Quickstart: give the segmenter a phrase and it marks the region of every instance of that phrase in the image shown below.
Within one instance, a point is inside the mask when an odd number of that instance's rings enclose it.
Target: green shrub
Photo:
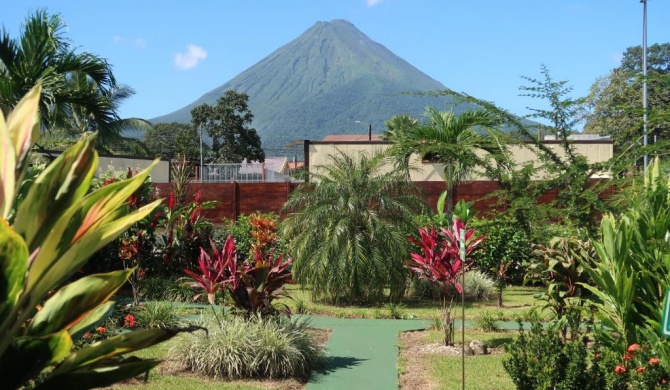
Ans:
[[[480,329],[485,332],[494,332],[499,330],[497,320],[499,316],[492,313],[488,311],[485,311],[475,318],[475,321]]]
[[[192,302],[195,294],[192,288],[185,285],[183,281],[174,280],[173,278],[162,277],[158,276],[152,276],[145,279],[141,285],[140,294],[141,299],[148,301],[159,301]]]
[[[478,270],[470,270],[465,273],[464,291],[465,295],[465,300],[471,302],[488,301],[495,295],[495,281],[487,274]],[[430,299],[440,299],[441,292],[440,288],[423,279],[414,278],[411,283],[409,295],[419,298]],[[454,296],[456,293],[455,289],[450,291],[450,296]],[[455,299],[461,299],[458,295]]]
[[[165,329],[177,326],[180,324],[180,318],[175,312],[171,302],[147,302],[133,310],[134,317],[141,328],[158,328]]]
[[[578,339],[563,343],[559,328],[552,324],[545,331],[541,323],[536,322],[532,324],[530,332],[521,332],[520,336],[507,347],[508,357],[503,360],[503,366],[512,379],[518,390],[555,389],[575,389],[592,390],[611,389],[607,385],[607,366],[615,367],[609,353],[604,353],[594,352],[587,349],[586,340]],[[598,359],[593,357],[598,353]]]
[[[248,319],[238,316],[228,316],[220,325],[212,316],[204,316],[202,325],[209,329],[209,335],[202,334],[179,338],[169,352],[169,356],[185,369],[204,374],[216,378],[269,378],[288,377],[307,378],[314,367],[321,362],[324,357],[323,353],[307,330],[308,322],[304,320],[287,318],[282,316],[269,319],[263,319],[253,316]]]
[[[472,254],[472,259],[474,259],[474,266],[481,271],[491,274],[493,269],[499,269],[501,263],[508,262],[507,277],[514,283],[522,283],[525,272],[524,265],[529,259],[531,252],[531,244],[523,230],[517,226],[513,218],[506,216],[498,216],[494,219],[472,219],[467,226],[477,229],[478,234],[485,234],[486,238]]]
[[[405,306],[401,303],[395,303],[391,302],[385,305],[385,307],[389,313],[389,318],[394,319],[402,319],[404,315],[404,310],[403,310]]]

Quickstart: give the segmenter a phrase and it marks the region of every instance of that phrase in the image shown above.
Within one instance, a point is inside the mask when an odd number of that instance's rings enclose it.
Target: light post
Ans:
[[[200,172],[199,176],[200,180],[200,183],[202,183],[202,178],[204,170],[203,163],[203,150],[202,131],[202,126],[198,125],[200,141]]]
[[[645,173],[648,165],[648,153],[646,149],[648,142],[647,111],[648,107],[647,96],[647,0],[640,0],[643,5],[643,76],[643,144],[645,148],[644,160],[643,164]]]
[[[368,140],[371,141],[372,133],[372,126],[370,123],[368,126]],[[356,123],[363,124],[363,122],[358,120],[353,121]]]

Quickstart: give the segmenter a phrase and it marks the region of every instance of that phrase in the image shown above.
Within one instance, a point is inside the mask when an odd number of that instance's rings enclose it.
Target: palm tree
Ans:
[[[424,207],[416,186],[398,172],[384,172],[383,167],[388,159],[381,154],[370,156],[363,154],[356,158],[340,153],[331,157],[332,165],[316,167],[316,172],[310,172],[311,182],[304,184],[292,193],[283,210],[289,214],[282,223],[283,235],[288,238],[290,253],[294,260],[292,271],[296,281],[311,288],[313,298],[339,303],[345,302],[357,304],[379,302],[382,298],[386,287],[390,288],[391,297],[398,297],[404,290],[407,273],[402,264],[409,257],[409,244],[404,237],[417,230],[412,217]]]
[[[85,52],[77,53],[72,49],[70,40],[65,36],[66,25],[59,15],[49,15],[45,10],[38,10],[27,18],[19,37],[13,40],[5,29],[0,34],[0,109],[6,114],[35,84],[42,84],[42,93],[39,106],[42,129],[63,128],[74,133],[83,128],[79,126],[72,126],[79,120],[84,118],[95,124],[94,128],[86,126],[86,130],[95,130],[99,132],[98,138],[101,145],[109,144],[119,140],[120,133],[124,128],[123,122],[117,114],[118,104],[134,92],[126,87],[118,86],[107,61],[93,54]]]
[[[505,149],[500,140],[502,134],[493,127],[499,124],[497,116],[485,110],[472,110],[457,114],[449,110],[443,112],[429,106],[425,113],[427,120],[423,122],[417,122],[413,125],[406,119],[388,122],[384,137],[394,143],[387,152],[394,157],[399,168],[406,171],[410,168],[409,163],[411,154],[417,154],[421,157],[443,165],[443,175],[447,188],[447,215],[450,220],[453,213],[454,191],[455,185],[468,181],[476,168],[481,168],[487,171],[497,164],[504,164]],[[388,126],[400,124],[403,126]]]

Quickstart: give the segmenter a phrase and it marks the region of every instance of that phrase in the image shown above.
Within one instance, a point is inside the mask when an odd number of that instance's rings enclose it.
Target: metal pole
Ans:
[[[462,335],[462,389],[465,390],[465,309],[464,302],[465,290],[464,292],[465,284],[465,277],[466,245],[465,238],[466,234],[465,229],[460,229],[459,233],[460,243],[461,270],[462,274],[462,288],[463,290],[461,294],[462,314],[462,324],[461,322]]]
[[[203,150],[202,131],[202,127],[203,126],[199,125],[200,146],[200,181],[202,184],[203,168]]]
[[[372,126],[373,125],[369,124],[369,141],[373,140],[372,139]]]
[[[648,144],[647,109],[648,109],[647,94],[647,0],[640,0],[643,4],[643,128],[643,144],[645,148],[644,161],[644,169],[646,173],[648,163],[648,154],[646,147]]]

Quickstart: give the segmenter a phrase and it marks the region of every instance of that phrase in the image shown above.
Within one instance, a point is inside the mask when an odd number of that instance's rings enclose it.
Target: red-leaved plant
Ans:
[[[458,295],[464,292],[458,278],[471,266],[472,262],[464,264],[461,259],[459,246],[461,230],[466,230],[466,225],[460,218],[456,218],[450,231],[444,227],[439,231],[432,227],[427,230],[419,228],[420,240],[408,236],[409,241],[423,249],[421,253],[411,253],[411,259],[405,263],[412,271],[418,274],[420,279],[425,279],[442,289],[443,327],[445,334],[445,345],[453,345],[453,320],[451,313],[455,294],[451,294],[451,288],[455,289]],[[465,250],[466,258],[483,240],[485,236],[475,237],[475,229],[467,229],[465,233]]]
[[[273,303],[276,298],[287,296],[283,288],[286,283],[293,283],[289,269],[292,259],[286,259],[281,255],[275,257],[273,253],[263,254],[257,249],[251,264],[238,260],[233,238],[230,234],[220,251],[212,240],[210,254],[202,248],[198,263],[199,273],[187,269],[183,270],[192,280],[191,286],[202,290],[207,294],[209,303],[214,307],[216,291],[220,291],[229,293],[237,309],[243,310],[245,314],[274,315],[280,312]],[[281,312],[290,313],[287,306],[283,303]]]

